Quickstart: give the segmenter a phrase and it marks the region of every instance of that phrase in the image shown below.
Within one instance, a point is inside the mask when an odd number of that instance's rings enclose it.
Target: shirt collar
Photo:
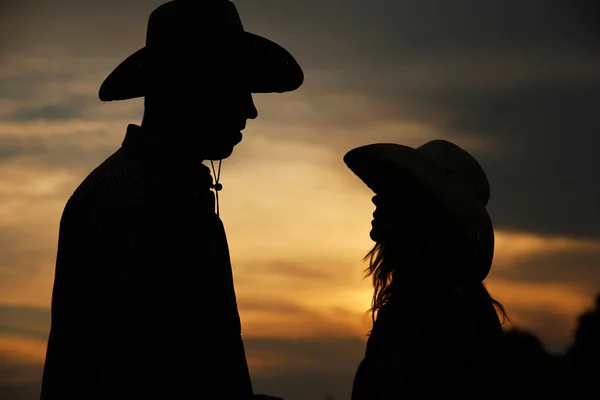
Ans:
[[[196,159],[184,153],[184,150],[175,146],[170,143],[168,144],[158,135],[152,133],[137,125],[129,124],[122,145],[136,154],[150,161],[152,165],[156,166],[161,173],[174,173],[206,188],[210,188],[213,184],[213,180],[209,168],[203,164],[201,159]]]

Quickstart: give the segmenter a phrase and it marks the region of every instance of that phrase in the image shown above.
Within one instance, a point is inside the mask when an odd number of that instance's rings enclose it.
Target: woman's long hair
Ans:
[[[419,275],[428,274],[424,279],[435,280],[439,281],[444,279],[456,280],[457,276],[448,271],[439,270],[444,268],[419,268],[421,265],[414,265],[417,259],[424,260],[427,266],[435,267],[430,263],[439,263],[454,258],[456,263],[460,263],[460,258],[453,256],[455,243],[445,243],[449,237],[443,234],[435,235],[436,229],[428,230],[427,238],[420,237],[424,241],[418,247],[413,247],[415,257],[405,254],[398,254],[402,252],[393,246],[388,246],[378,242],[369,253],[365,256],[364,261],[369,261],[369,265],[365,271],[365,278],[371,276],[373,281],[374,291],[370,311],[372,315],[373,322],[375,322],[376,314],[382,306],[388,303],[393,295],[398,295],[397,291],[402,291],[401,285],[403,280],[413,281]],[[484,284],[480,283],[496,310],[503,323],[510,320],[503,305],[491,296]],[[400,269],[404,270],[402,276],[394,279]]]

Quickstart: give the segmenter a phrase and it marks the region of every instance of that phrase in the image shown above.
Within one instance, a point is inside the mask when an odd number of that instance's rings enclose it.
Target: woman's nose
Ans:
[[[248,111],[247,118],[250,119],[256,119],[258,116],[258,111],[253,101],[252,96],[252,95],[249,96]]]

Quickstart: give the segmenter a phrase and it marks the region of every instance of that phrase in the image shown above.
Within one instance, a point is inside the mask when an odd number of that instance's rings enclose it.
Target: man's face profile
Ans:
[[[173,128],[179,130],[189,138],[192,144],[202,150],[204,157],[209,160],[220,160],[229,157],[232,153],[234,148],[242,139],[242,132],[245,128],[248,119],[254,119],[258,116],[258,112],[254,104],[250,90],[238,81],[218,79],[204,85],[198,90],[193,90],[193,94],[180,95],[161,102],[165,107],[169,108],[172,118]],[[177,93],[185,93],[184,87]]]
[[[218,160],[229,157],[232,153],[234,146],[242,141],[242,132],[245,128],[248,119],[254,119],[258,116],[258,112],[254,104],[251,92],[246,86],[234,81],[222,81],[205,95],[201,97],[201,102],[197,105],[203,108],[200,112],[201,117],[208,126],[205,136],[202,140],[208,152],[208,159]],[[204,123],[199,120],[200,125]]]

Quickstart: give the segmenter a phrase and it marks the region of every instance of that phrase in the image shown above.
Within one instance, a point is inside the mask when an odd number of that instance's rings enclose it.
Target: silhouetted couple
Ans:
[[[145,112],[141,126],[129,125],[122,146],[88,176],[68,200],[61,219],[52,306],[52,319],[41,396],[42,400],[99,399],[246,399],[269,396],[254,395],[244,349],[226,237],[218,212],[219,172],[214,179],[203,161],[219,161],[230,156],[248,120],[258,117],[251,93],[289,92],[301,87],[304,77],[300,66],[286,50],[267,39],[245,32],[234,5],[227,0],[176,0],[158,7],[149,17],[146,46],[129,57],[110,74],[100,89],[100,100],[107,101],[145,97]],[[433,141],[418,149],[392,144],[375,144],[352,150],[344,158],[349,167],[375,191],[376,212],[371,235],[377,244],[370,254],[370,272],[374,278],[373,325],[364,360],[356,373],[353,399],[416,398],[448,398],[469,396],[488,397],[498,386],[493,348],[502,331],[493,301],[482,284],[492,264],[494,231],[485,208],[490,192],[484,172],[471,156],[447,141]]]

